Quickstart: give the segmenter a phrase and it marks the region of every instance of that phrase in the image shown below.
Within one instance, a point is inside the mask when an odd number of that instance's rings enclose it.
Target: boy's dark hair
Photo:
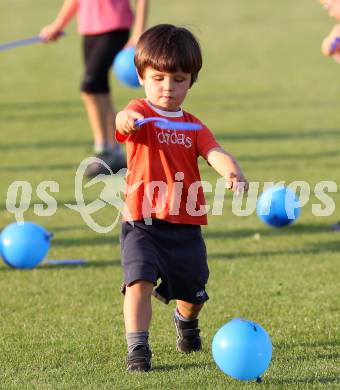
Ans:
[[[193,34],[185,28],[167,24],[159,24],[145,31],[141,36],[137,44],[134,59],[136,67],[140,77],[144,78],[145,68],[150,67],[159,71],[173,73],[177,71],[182,71],[186,73],[191,73],[191,80],[190,87],[196,80],[199,72],[202,66],[202,56],[199,43]]]

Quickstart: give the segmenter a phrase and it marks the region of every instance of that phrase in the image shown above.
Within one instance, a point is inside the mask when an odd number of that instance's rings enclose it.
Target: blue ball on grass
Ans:
[[[279,228],[293,223],[300,215],[300,204],[297,195],[289,188],[282,186],[273,186],[262,193],[257,201],[256,210],[258,216],[262,221],[271,226]]]
[[[50,247],[52,234],[39,225],[31,222],[25,222],[23,223],[13,223],[9,225],[1,232],[0,241],[1,255],[6,264],[13,268],[30,269],[38,265],[46,255]]]
[[[256,380],[261,382],[261,376],[267,369],[271,361],[272,355],[272,345],[270,337],[264,329],[257,323],[241,318],[235,318],[227,323],[218,330],[215,335],[212,342],[212,351],[213,357],[218,367],[226,374],[237,380],[244,381]]]
[[[115,58],[113,65],[113,71],[118,80],[127,86],[134,88],[140,87],[137,73],[134,62],[135,47],[128,47],[130,48],[125,48],[120,51]]]

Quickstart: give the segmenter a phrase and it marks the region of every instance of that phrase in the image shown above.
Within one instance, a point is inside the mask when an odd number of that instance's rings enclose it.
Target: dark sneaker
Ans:
[[[201,350],[202,346],[201,345],[201,339],[199,335],[200,331],[198,327],[198,318],[191,321],[182,321],[175,316],[175,313],[173,317],[175,325],[177,334],[177,350],[180,352],[189,353]]]
[[[151,367],[151,358],[152,354],[151,351],[148,346],[142,345],[136,347],[133,351],[128,354],[127,361],[127,371],[131,371],[129,372],[136,371],[145,372],[150,371]]]
[[[106,163],[111,169],[113,173],[117,172],[121,169],[126,167],[126,162],[125,157],[121,154],[115,154],[105,152],[93,156],[97,158],[102,161],[95,161],[90,164],[86,167],[85,174],[88,177],[94,177],[100,174],[104,174],[109,175],[111,173],[103,163]]]
[[[331,230],[335,232],[340,232],[340,221],[336,223],[332,225],[331,226]]]
[[[119,171],[119,170],[123,168],[127,168],[127,165],[125,156],[122,154],[117,154],[113,155],[113,158],[111,162],[110,167],[114,174],[115,173]]]

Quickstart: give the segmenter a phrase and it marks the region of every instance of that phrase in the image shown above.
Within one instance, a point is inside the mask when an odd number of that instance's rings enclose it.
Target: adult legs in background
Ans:
[[[85,106],[90,124],[92,129],[94,142],[95,145],[105,145],[106,142],[111,145],[115,145],[114,137],[113,128],[114,130],[115,112],[111,100],[110,94],[97,94],[82,92],[81,96]]]
[[[126,167],[126,162],[120,145],[115,142],[114,135],[115,111],[110,97],[109,76],[109,71],[115,56],[124,46],[128,39],[129,35],[129,30],[117,30],[106,33],[97,35],[84,36],[83,48],[84,52],[85,72],[81,87],[81,96],[85,106],[93,135],[95,156],[99,159],[88,165],[85,174],[90,177],[100,174],[109,174],[110,172],[102,162],[106,163],[113,172],[117,172],[120,169]]]

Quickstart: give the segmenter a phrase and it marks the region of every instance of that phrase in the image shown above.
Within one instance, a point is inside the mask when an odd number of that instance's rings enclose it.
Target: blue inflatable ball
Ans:
[[[17,268],[28,269],[33,268],[41,262],[47,253],[50,247],[50,242],[52,234],[39,225],[31,222],[24,222],[23,224],[15,223],[7,226],[1,233],[0,240],[1,254],[4,260],[10,267]]]
[[[140,86],[134,62],[135,47],[130,47],[121,50],[115,58],[113,65],[113,70],[118,80],[127,86],[134,88],[140,87]]]
[[[261,194],[258,200],[256,209],[258,217],[267,224],[274,227],[282,227],[291,224],[297,219],[300,214],[300,205],[298,197],[291,189],[281,186],[276,186],[268,189]]]
[[[235,318],[227,323],[218,330],[213,339],[212,346],[212,351],[213,357],[218,367],[226,374],[235,379],[244,381],[255,380],[260,380],[261,375],[266,371],[270,363],[272,355],[272,345],[270,337],[267,333],[261,326],[254,322],[239,318]]]

